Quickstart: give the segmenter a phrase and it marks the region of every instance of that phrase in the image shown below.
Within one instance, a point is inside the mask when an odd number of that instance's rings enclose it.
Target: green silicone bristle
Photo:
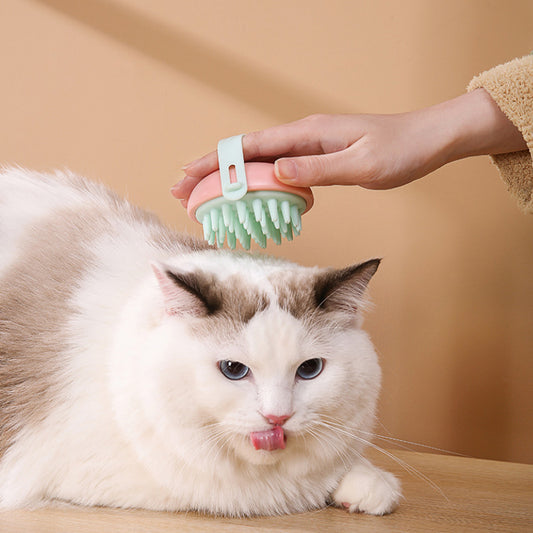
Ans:
[[[252,239],[265,249],[268,237],[277,244],[281,244],[282,237],[292,241],[294,235],[299,235],[301,230],[301,215],[307,206],[304,199],[297,195],[285,192],[275,191],[253,191],[245,194],[240,200],[230,201],[222,197],[215,198],[201,205],[196,212],[196,218],[203,224],[204,232],[204,238],[211,244],[217,244],[220,248],[226,240],[229,247],[234,249],[238,240],[244,249],[248,250]]]

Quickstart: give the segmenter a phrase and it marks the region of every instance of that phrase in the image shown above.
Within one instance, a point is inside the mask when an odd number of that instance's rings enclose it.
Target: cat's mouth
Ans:
[[[263,431],[251,432],[250,439],[252,444],[256,450],[262,450],[271,451],[285,448],[286,442],[286,436],[282,427],[280,426],[274,426],[273,428]]]

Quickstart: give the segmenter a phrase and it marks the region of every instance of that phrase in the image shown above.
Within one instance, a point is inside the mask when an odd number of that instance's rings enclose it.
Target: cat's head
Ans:
[[[139,388],[137,400],[155,430],[180,454],[186,441],[195,443],[189,459],[194,462],[196,456],[221,460],[228,457],[254,464],[290,463],[294,465],[317,457],[341,460],[352,449],[357,450],[371,428],[380,381],[380,371],[372,344],[360,327],[366,286],[379,265],[379,259],[341,269],[307,268],[280,261],[228,254],[206,252],[187,259],[180,258],[153,266],[154,275],[152,298],[145,301],[148,321],[130,324],[133,358],[129,363],[135,371]]]

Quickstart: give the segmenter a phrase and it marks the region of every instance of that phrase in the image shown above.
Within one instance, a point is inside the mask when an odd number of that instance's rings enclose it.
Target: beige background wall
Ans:
[[[279,1],[75,0],[1,0],[0,5],[0,161],[45,170],[64,166],[106,183],[135,202],[153,210],[173,226],[201,234],[167,190],[181,175],[179,167],[216,146],[217,139],[298,118],[312,112],[397,112],[429,105],[462,93],[472,75],[533,49],[533,3],[527,0],[499,2],[480,0]],[[384,372],[380,433],[475,456],[529,462],[533,460],[533,274],[533,218],[520,214],[487,157],[457,162],[406,188],[385,192],[333,187],[316,191],[316,206],[304,218],[304,234],[293,243],[269,247],[269,252],[309,264],[341,266],[379,255],[385,259],[370,289],[376,306],[366,322],[379,351]]]

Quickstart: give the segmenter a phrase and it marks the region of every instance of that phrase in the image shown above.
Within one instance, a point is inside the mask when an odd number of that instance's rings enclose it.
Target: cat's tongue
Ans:
[[[285,448],[285,440],[283,428],[280,426],[275,426],[274,428],[263,431],[253,432],[250,434],[251,442],[256,450],[261,450],[271,451]]]

